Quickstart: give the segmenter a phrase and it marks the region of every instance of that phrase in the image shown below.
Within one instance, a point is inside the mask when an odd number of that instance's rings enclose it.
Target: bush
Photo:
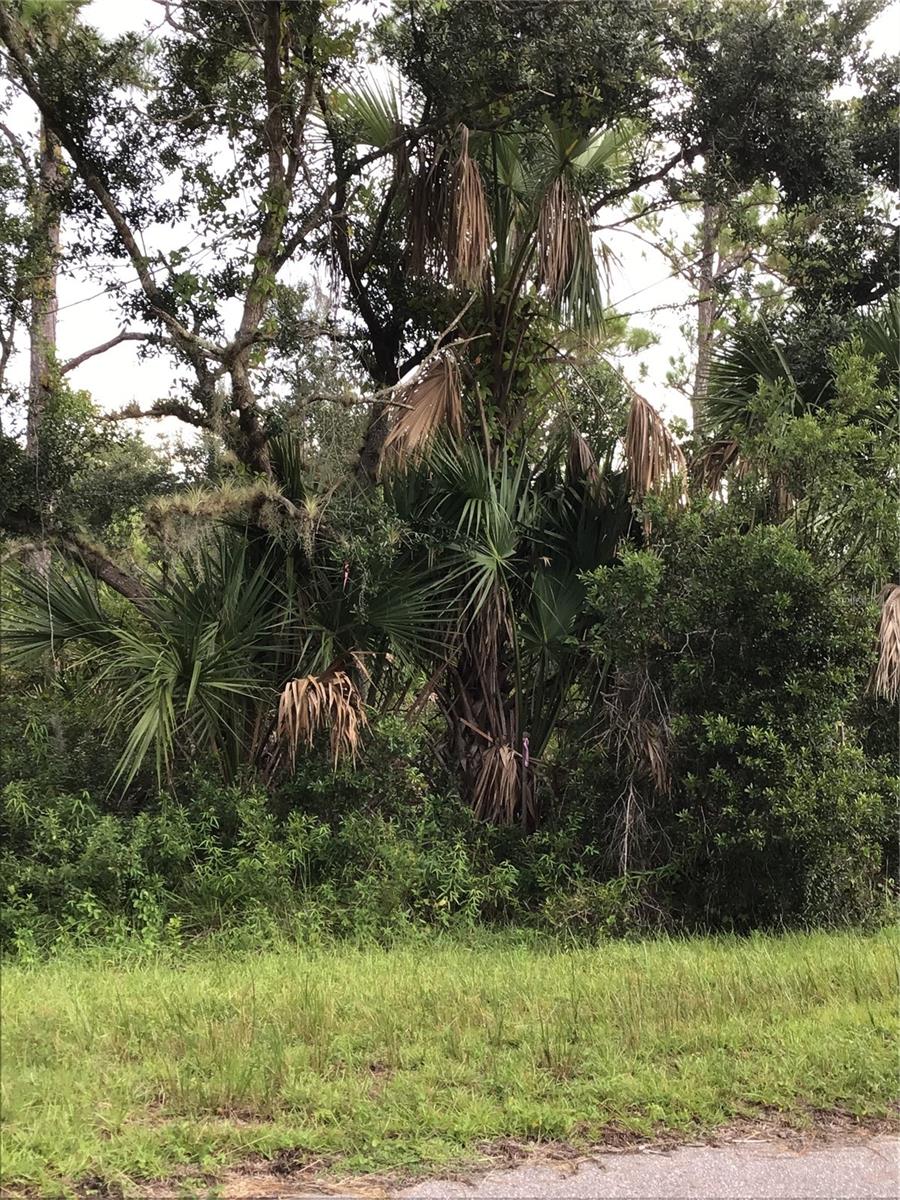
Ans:
[[[336,770],[316,755],[302,760],[294,777],[270,794],[248,782],[225,788],[200,771],[181,781],[175,795],[155,795],[138,812],[118,811],[102,793],[57,792],[48,797],[35,782],[9,781],[2,790],[2,869],[6,890],[0,933],[5,946],[32,953],[61,941],[138,937],[151,944],[227,930],[249,929],[257,939],[284,932],[308,941],[339,936],[382,938],[419,926],[462,927],[513,922],[577,934],[625,932],[638,927],[637,888],[592,881],[589,871],[600,855],[579,843],[574,824],[551,826],[534,835],[480,824],[448,787],[435,788],[419,768],[422,735],[397,719],[379,722],[358,770],[344,764]]]
[[[830,924],[878,919],[896,862],[895,732],[884,705],[864,696],[872,651],[873,610],[814,563],[784,528],[737,529],[726,512],[698,510],[673,520],[655,518],[652,549],[626,552],[617,567],[594,572],[587,580],[586,620],[595,679],[587,669],[541,765],[543,821],[536,833],[479,824],[430,754],[426,730],[392,717],[374,723],[356,766],[312,754],[300,757],[295,775],[267,789],[249,777],[225,787],[202,761],[163,795],[144,773],[120,796],[107,787],[120,747],[104,740],[105,719],[95,689],[80,690],[77,666],[50,675],[8,674],[0,713],[5,733],[0,761],[0,859],[5,889],[0,934],[4,945],[32,954],[63,940],[140,938],[149,945],[243,929],[251,945],[283,933],[309,941],[340,936],[382,938],[423,926],[463,928],[514,923],[577,937],[623,935],[662,928],[746,929],[785,924]],[[656,790],[635,754],[641,744],[669,758],[670,787]],[[653,697],[653,712],[628,706],[639,695]],[[608,698],[621,683],[618,711],[611,717]]]
[[[648,680],[663,699],[670,740],[671,788],[662,794],[642,793],[650,818],[643,840],[648,864],[668,863],[673,869],[666,905],[675,916],[713,928],[748,928],[786,923],[839,923],[865,919],[882,907],[887,873],[887,856],[896,825],[896,772],[890,758],[866,755],[868,736],[860,705],[870,665],[874,612],[834,581],[795,544],[786,528],[734,529],[722,512],[700,511],[660,527],[652,549],[626,555],[622,568],[595,572],[590,584],[590,601],[597,616],[593,647],[599,659],[616,653],[615,672]]]

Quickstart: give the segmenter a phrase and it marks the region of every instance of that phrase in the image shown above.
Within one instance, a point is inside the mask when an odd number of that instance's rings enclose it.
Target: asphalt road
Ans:
[[[569,1167],[523,1164],[509,1169],[487,1171],[469,1182],[428,1180],[394,1193],[398,1200],[622,1200],[681,1200],[800,1200],[804,1198],[895,1200],[900,1194],[900,1138],[877,1136],[848,1144],[814,1145],[804,1149],[767,1141],[747,1141],[712,1147],[684,1147],[669,1152],[649,1151],[600,1155]]]

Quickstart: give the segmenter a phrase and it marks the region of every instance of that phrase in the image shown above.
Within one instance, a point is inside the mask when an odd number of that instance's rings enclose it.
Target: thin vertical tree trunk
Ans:
[[[60,245],[59,190],[62,180],[62,168],[59,143],[41,121],[38,179],[32,203],[36,240],[35,262],[32,286],[30,330],[30,365],[26,444],[27,454],[37,456],[41,426],[53,384],[53,372],[56,354],[58,301],[57,284]]]
[[[701,257],[699,265],[698,292],[697,355],[693,389],[691,399],[693,429],[697,431],[702,425],[705,409],[705,400],[708,388],[713,341],[715,316],[716,251],[721,219],[719,205],[704,201],[701,231]]]

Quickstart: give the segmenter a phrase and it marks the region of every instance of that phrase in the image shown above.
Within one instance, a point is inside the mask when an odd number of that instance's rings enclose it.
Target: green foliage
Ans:
[[[174,484],[170,464],[160,453],[150,448],[139,436],[124,433],[119,425],[103,420],[87,393],[72,390],[65,382],[57,381],[44,411],[36,456],[29,456],[14,437],[0,434],[0,526],[39,525],[42,519],[50,530],[87,531],[114,547],[128,545],[137,530],[136,514],[149,496],[164,494]]]
[[[661,859],[679,870],[671,901],[692,920],[741,928],[799,920],[814,922],[859,919],[879,908],[896,808],[896,777],[891,759],[866,756],[858,707],[870,664],[873,610],[812,560],[786,529],[761,527],[748,533],[735,529],[728,513],[702,510],[654,530],[654,549],[629,556],[620,569],[594,572],[588,594],[598,619],[593,636],[597,656],[606,661],[613,654],[617,672],[643,671],[664,693],[671,739],[672,777],[670,789],[652,800],[644,848],[650,865]]]
[[[572,902],[572,921],[563,912],[560,892],[583,876],[577,864],[557,861],[553,835],[530,841],[517,831],[505,833],[481,825],[458,799],[436,793],[415,764],[421,741],[403,721],[389,720],[380,724],[362,769],[344,766],[335,771],[321,758],[304,760],[296,776],[271,795],[246,783],[227,788],[213,783],[202,769],[180,781],[176,793],[152,796],[134,813],[101,793],[57,793],[51,797],[33,782],[12,777],[3,788],[4,943],[21,951],[67,941],[115,940],[134,935],[164,941],[242,926],[273,935],[279,930],[312,940],[339,935],[380,937],[418,925],[465,926],[514,919],[540,923],[544,904],[555,929],[585,926],[585,898]],[[626,915],[609,902],[600,929]]]
[[[877,915],[891,816],[888,718],[866,691],[877,593],[896,565],[897,297],[891,297],[889,161],[896,96],[889,63],[864,63],[860,42],[878,3],[813,0],[611,5],[533,0],[403,0],[363,29],[343,5],[182,2],[175,37],[104,39],[53,0],[28,0],[0,10],[9,58],[66,148],[66,266],[98,254],[137,269],[142,289],[123,292],[125,313],[151,326],[145,353],[173,353],[189,376],[154,408],[203,429],[183,477],[57,379],[31,458],[12,436],[0,442],[0,525],[57,547],[50,574],[14,580],[4,648],[35,666],[10,714],[27,762],[4,752],[11,942],[22,946],[136,931],[156,944],[221,927],[377,936],[408,926],[520,921],[596,935],[683,924],[739,927]],[[603,353],[644,337],[604,309],[604,265],[590,233],[624,199],[652,234],[659,195],[716,209],[719,282],[712,331],[725,332],[704,403],[709,425],[686,449],[728,449],[713,483],[697,468],[683,515],[639,483],[676,450],[647,415],[622,461],[630,389]],[[278,697],[288,680],[332,672],[349,681],[376,725],[359,765],[325,766],[315,750],[288,771],[278,739]],[[3,143],[0,186],[12,213],[0,220],[4,333],[18,320],[28,264],[27,165]],[[291,259],[330,265],[329,303],[278,277]],[[129,576],[98,551],[88,566],[105,584],[60,563],[97,537],[138,564]],[[377,460],[390,419],[414,423],[420,443],[392,464]],[[197,238],[161,256],[147,240],[153,227],[190,225]],[[786,279],[784,291],[756,306],[751,288],[772,289],[768,268]],[[361,74],[366,53],[390,74],[383,89]],[[485,829],[468,804],[517,826]],[[235,301],[244,313],[236,338],[227,333]],[[837,99],[849,80],[863,95]]]

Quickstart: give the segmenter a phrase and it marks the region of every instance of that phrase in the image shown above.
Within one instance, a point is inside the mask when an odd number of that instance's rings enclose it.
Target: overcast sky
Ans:
[[[670,358],[684,349],[679,329],[684,313],[668,306],[682,303],[690,293],[683,281],[672,275],[669,262],[659,253],[626,232],[615,232],[605,239],[620,261],[613,267],[609,300],[619,311],[644,313],[633,322],[653,331],[659,342],[621,365],[636,384],[643,368],[647,377],[639,383],[643,393],[667,415],[688,417],[688,401],[664,383]],[[139,362],[134,344],[124,343],[106,354],[90,360],[70,374],[72,385],[89,390],[98,404],[109,411],[136,401],[142,407],[169,393],[172,377],[171,366],[166,358]],[[114,335],[122,327],[117,308],[99,292],[98,283],[63,275],[59,284],[59,357],[62,362]],[[149,0],[93,0],[84,11],[84,19],[108,36],[144,28],[148,20],[158,25],[160,9]],[[900,0],[894,0],[872,27],[873,51],[879,55],[900,50]],[[9,375],[23,383],[27,373],[26,356],[20,353]],[[152,427],[152,432],[166,437],[182,426],[169,421]],[[16,115],[24,125],[29,115],[24,101]],[[177,241],[188,241],[182,232]],[[690,226],[683,221],[685,235]]]

